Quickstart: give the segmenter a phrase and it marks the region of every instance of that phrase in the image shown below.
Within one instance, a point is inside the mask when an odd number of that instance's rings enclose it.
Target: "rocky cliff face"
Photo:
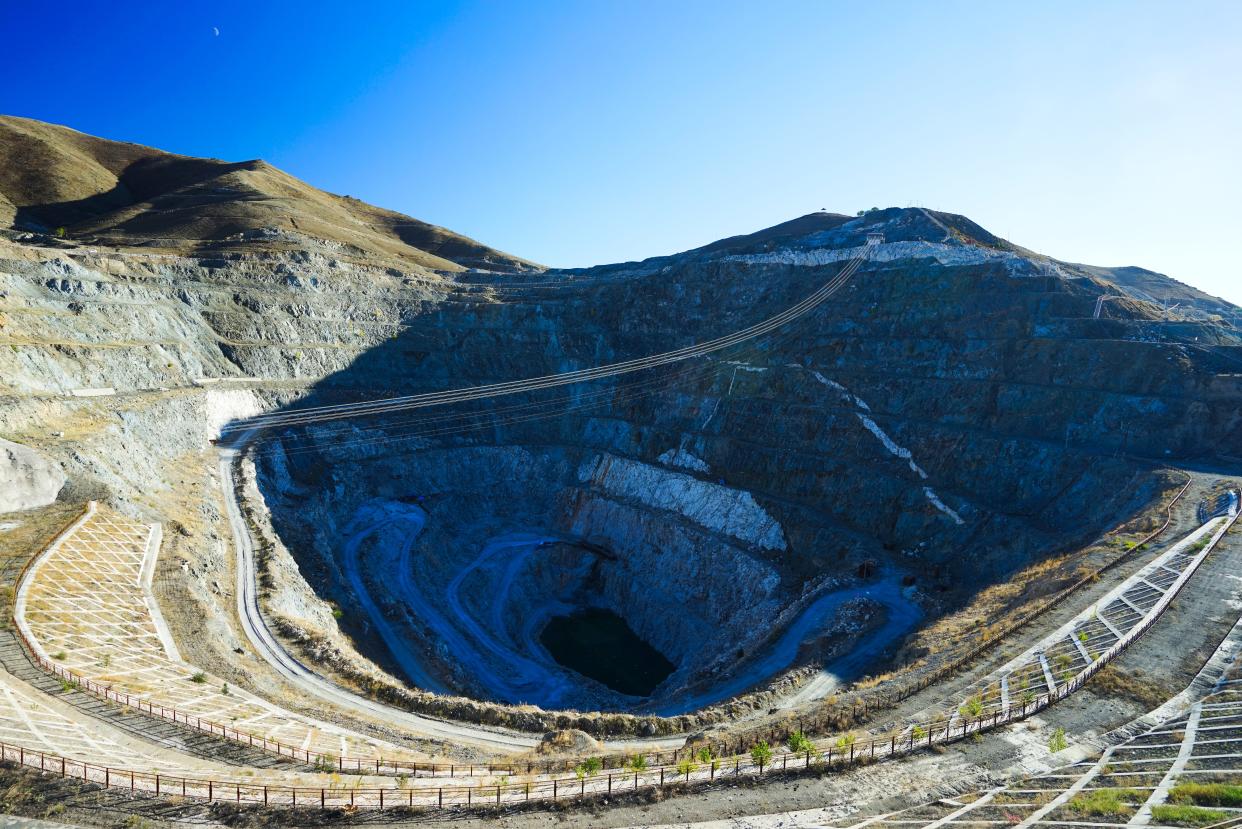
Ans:
[[[0,439],[0,513],[31,509],[53,503],[66,480],[63,472],[46,458],[27,447]]]
[[[362,654],[421,688],[508,702],[675,713],[718,703],[800,665],[877,665],[910,630],[1013,571],[1115,524],[1153,496],[1155,465],[1242,454],[1237,331],[1208,317],[1168,320],[1157,305],[1135,298],[1110,301],[1109,315],[1093,319],[1097,297],[1118,291],[1097,272],[1031,254],[952,214],[893,209],[852,217],[819,214],[676,256],[575,271],[536,271],[515,260],[499,275],[493,254],[438,264],[279,226],[250,228],[250,237],[144,250],[80,221],[84,240],[13,231],[0,249],[0,380],[5,438],[38,448],[68,473],[67,497],[108,497],[118,508],[179,526],[161,558],[162,590],[177,600],[183,633],[204,618],[215,635],[187,643],[193,657],[227,663],[236,638],[227,625],[231,579],[206,442],[224,423],[258,413],[533,377],[663,352],[737,330],[792,306],[830,279],[876,233],[866,264],[831,301],[770,335],[697,360],[569,388],[443,408],[263,432],[254,444],[255,506],[270,510],[278,545],[265,559],[268,613],[290,628],[329,638],[348,633]],[[677,666],[648,700],[630,699],[556,665],[537,641],[547,617],[587,605],[611,608]]]
[[[454,689],[511,702],[626,706],[626,702],[579,681],[579,694],[546,698],[488,683],[480,661],[461,657],[478,624],[508,632],[489,652],[516,665],[538,664],[547,688],[569,683],[528,635],[552,610],[588,605],[612,608],[678,664],[678,670],[641,709],[669,710],[673,700],[714,701],[713,687],[735,689],[734,676],[761,682],[796,664],[766,660],[784,631],[828,598],[867,584],[908,586],[879,612],[912,620],[944,609],[1021,565],[1101,531],[1151,497],[1150,461],[1209,455],[1238,441],[1236,414],[1210,388],[1238,342],[1227,328],[1200,324],[1198,336],[1220,355],[1172,343],[1155,316],[1141,305],[1126,306],[1127,320],[1091,319],[1102,285],[1089,275],[998,241],[962,218],[917,211],[885,211],[859,218],[823,217],[822,226],[789,238],[771,234],[650,262],[500,281],[475,277],[476,294],[454,298],[315,387],[300,406],[392,395],[479,384],[604,364],[712,338],[787,308],[831,277],[869,233],[884,233],[867,266],[833,302],[771,337],[692,364],[560,392],[266,435],[257,452],[276,526],[320,592],[347,607],[365,590],[382,610],[346,624],[362,643],[391,622],[412,658]],[[361,552],[354,580],[339,572],[341,528],[376,500],[417,502],[426,513],[401,563],[383,553],[395,540]],[[515,531],[558,539],[564,546],[496,560],[488,552],[495,539]],[[393,610],[436,601],[452,610],[434,623]],[[390,575],[414,567],[423,597],[413,600]],[[548,584],[549,568],[565,574],[561,584]]]

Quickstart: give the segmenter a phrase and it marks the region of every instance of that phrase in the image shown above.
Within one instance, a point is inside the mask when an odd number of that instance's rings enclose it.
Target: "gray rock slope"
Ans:
[[[66,476],[56,464],[31,448],[5,440],[0,438],[0,513],[31,509],[53,503],[65,482]]]

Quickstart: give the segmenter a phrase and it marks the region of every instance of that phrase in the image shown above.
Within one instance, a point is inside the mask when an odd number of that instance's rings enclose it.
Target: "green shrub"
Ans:
[[[198,671],[190,677],[191,681],[198,684],[202,684],[206,683],[207,679],[206,675],[203,671]]]
[[[698,764],[693,758],[687,757],[679,761],[676,767],[679,774],[688,778],[690,774],[697,770]]]
[[[767,741],[760,741],[750,749],[750,754],[753,762],[762,768],[772,759],[773,752]]]
[[[971,719],[979,717],[983,709],[983,703],[980,695],[976,695],[967,699],[959,709],[959,713],[964,717]]]
[[[628,758],[627,757],[626,766],[633,771],[638,772],[646,770],[647,766],[647,760],[645,755],[639,754]]]
[[[1048,747],[1051,752],[1058,752],[1063,750],[1068,747],[1067,739],[1063,728],[1057,727],[1049,739]]]
[[[1198,806],[1166,803],[1152,807],[1152,816],[1158,823],[1188,826],[1204,826],[1222,821],[1230,817],[1230,813],[1218,810],[1202,808]]]
[[[1146,799],[1146,795],[1130,789],[1098,789],[1076,795],[1067,805],[1068,810],[1080,816],[1096,816],[1125,817],[1131,815],[1135,805],[1141,803]]]
[[[721,766],[722,761],[714,753],[710,746],[704,746],[697,752],[696,757],[699,762],[705,764],[709,764],[713,771],[718,770]]]
[[[787,744],[791,752],[802,754],[814,748],[812,741],[801,731],[797,731],[788,736]]]
[[[598,757],[587,757],[574,768],[576,776],[580,779],[592,776],[599,773],[603,766],[602,759]]]
[[[1169,802],[1175,804],[1190,804],[1204,806],[1217,806],[1238,807],[1242,806],[1242,785],[1236,785],[1220,783],[1200,783],[1188,782],[1178,784],[1169,792]]]

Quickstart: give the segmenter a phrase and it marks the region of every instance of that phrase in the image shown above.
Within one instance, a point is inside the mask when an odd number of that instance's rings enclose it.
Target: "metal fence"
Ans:
[[[687,754],[680,764],[525,781],[513,765],[492,767],[491,776],[504,772],[505,777],[474,785],[408,785],[397,779],[392,787],[307,787],[263,785],[251,782],[207,780],[115,769],[0,743],[0,758],[26,767],[115,788],[208,801],[320,808],[370,809],[499,806],[537,800],[556,800],[679,784],[706,784],[726,776],[761,775],[819,766],[830,770],[897,757],[937,744],[943,744],[1027,718],[1075,692],[1155,623],[1216,545],[1235,525],[1239,516],[1235,513],[1202,549],[1143,618],[1094,661],[1060,687],[1018,707],[971,719],[933,721],[915,726],[904,736],[879,737],[859,742],[846,737],[799,752],[745,753],[693,762]]]
[[[335,756],[293,746],[123,693],[53,663],[41,655],[18,626],[13,627],[35,664],[52,675],[98,697],[134,708],[141,712],[258,749],[319,769],[331,769],[341,773],[405,776],[483,776],[567,772],[572,769],[573,761],[531,760],[518,763],[449,764],[385,759]],[[897,702],[942,680],[963,662],[974,658],[1006,636],[1038,617],[1121,562],[1127,556],[1119,556],[1023,616],[1012,621],[1000,634],[980,643],[950,664],[928,673],[889,702]],[[1162,525],[1134,544],[1135,551],[1151,542],[1166,530],[1172,521],[1172,510],[1193,482],[1188,474],[1186,481],[1166,508],[1166,518]],[[672,765],[694,754],[691,748],[667,752],[644,753],[650,766]],[[62,532],[23,566],[14,585],[19,592],[32,564],[62,537]],[[826,724],[813,717],[800,720],[801,730],[823,731]],[[740,741],[716,745],[716,751],[722,755],[740,752]],[[619,766],[628,758],[620,756],[604,756],[604,765]],[[783,740],[789,738],[789,731],[770,733],[769,740]]]

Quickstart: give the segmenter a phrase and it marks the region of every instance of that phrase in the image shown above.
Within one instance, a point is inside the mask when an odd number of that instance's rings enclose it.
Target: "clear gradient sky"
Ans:
[[[0,110],[186,154],[238,159],[261,157],[319,187],[397,209],[547,265],[582,266],[674,252],[823,208],[848,214],[869,206],[917,205],[966,214],[997,234],[1058,258],[1104,265],[1139,264],[1242,304],[1242,2],[774,2],[593,2],[328,2],[7,3],[0,18],[8,74],[0,92]]]

